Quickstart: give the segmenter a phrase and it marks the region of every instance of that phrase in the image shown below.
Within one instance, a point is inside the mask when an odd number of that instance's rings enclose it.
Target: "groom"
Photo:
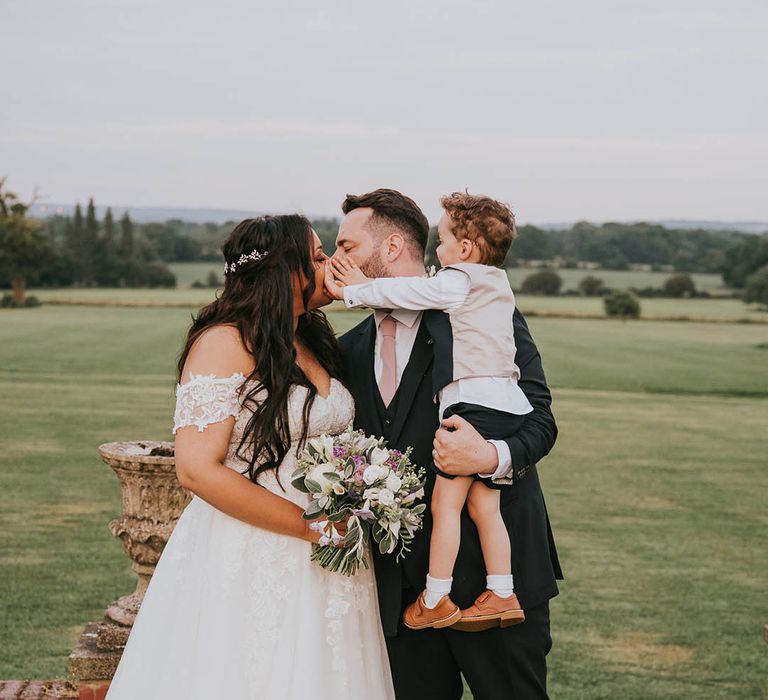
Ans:
[[[512,543],[514,588],[527,616],[524,624],[472,633],[443,629],[410,630],[402,622],[402,612],[420,593],[427,575],[431,517],[427,508],[423,528],[412,542],[412,551],[398,565],[393,557],[374,554],[379,602],[397,700],[458,700],[462,694],[462,673],[476,700],[496,700],[502,698],[546,698],[546,656],[551,646],[548,600],[558,593],[556,579],[562,577],[535,464],[551,450],[558,432],[550,409],[551,399],[538,352],[520,312],[515,310],[516,363],[521,371],[520,385],[535,410],[526,416],[525,427],[507,441],[487,442],[461,417],[453,416],[439,425],[437,404],[433,401],[431,375],[433,355],[430,333],[449,321],[444,313],[395,310],[395,354],[383,357],[379,323],[389,312],[376,311],[340,339],[346,362],[348,384],[356,403],[355,428],[386,438],[390,447],[401,450],[413,447],[412,462],[424,466],[432,459],[447,474],[513,478],[513,482],[501,491],[501,511]],[[414,200],[388,188],[357,196],[348,196],[342,205],[343,217],[335,247],[356,262],[368,277],[423,276],[429,224]],[[461,546],[454,570],[452,598],[461,609],[470,606],[485,588],[485,567],[477,531],[465,511],[462,515]],[[389,405],[384,405],[377,385],[385,364],[394,362],[399,387]],[[426,502],[430,500],[435,476],[427,469]]]

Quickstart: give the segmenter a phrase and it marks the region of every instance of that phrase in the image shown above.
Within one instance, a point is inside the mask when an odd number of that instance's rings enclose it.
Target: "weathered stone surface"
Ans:
[[[180,486],[175,475],[174,447],[173,442],[142,441],[106,443],[98,448],[104,462],[114,470],[120,481],[122,498],[122,516],[109,524],[112,534],[120,540],[125,551],[131,559],[138,578],[136,590],[109,605],[104,620],[88,624],[69,660],[70,675],[79,681],[106,682],[113,677],[155,567],[179,517],[192,495]]]
[[[71,677],[77,681],[108,681],[113,677],[123,650],[102,651],[97,648],[97,638],[100,622],[88,624],[80,638],[76,647],[69,657],[69,672]]]
[[[24,681],[9,680],[7,681],[0,681],[0,700],[11,700],[17,698],[28,682]]]
[[[105,619],[98,623],[96,629],[96,647],[99,651],[108,652],[113,652],[117,651],[121,653],[125,646],[130,634],[131,628],[124,625],[118,624],[109,619]]]
[[[0,700],[78,700],[78,689],[69,682],[61,680],[42,681],[38,680],[24,681],[8,680],[10,681],[0,681]]]
[[[191,494],[179,485],[175,473],[174,446],[172,442],[142,441],[138,442],[117,442],[104,444],[99,447],[100,456],[116,472],[121,484],[123,510],[122,517],[109,523],[110,531],[120,540],[138,575],[137,588],[133,593],[114,602],[107,610],[107,617],[130,628],[134,621],[154,569],[171,534],[183,510],[189,502]]]

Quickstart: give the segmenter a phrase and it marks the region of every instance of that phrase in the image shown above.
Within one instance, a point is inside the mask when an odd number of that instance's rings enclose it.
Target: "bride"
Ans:
[[[108,700],[296,699],[341,700],[364,696],[370,700],[390,700],[394,697],[372,571],[364,570],[350,578],[327,572],[310,560],[311,545],[320,537],[301,516],[309,498],[289,484],[298,451],[308,437],[343,431],[353,417],[355,404],[341,381],[340,355],[331,327],[318,308],[331,302],[323,287],[326,256],[308,220],[298,214],[245,220],[234,229],[223,247],[227,272],[222,296],[202,309],[192,324],[180,358],[175,421],[177,474],[181,484],[193,493],[159,561],[107,696]]]

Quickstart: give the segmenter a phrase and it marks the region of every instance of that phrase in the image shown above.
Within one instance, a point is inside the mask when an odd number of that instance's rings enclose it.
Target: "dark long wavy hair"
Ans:
[[[306,281],[303,297],[305,309],[315,290],[315,264],[312,251],[313,241],[311,223],[304,217],[297,214],[246,219],[237,225],[224,243],[222,251],[228,266],[256,250],[267,254],[258,260],[250,259],[226,273],[223,291],[217,299],[201,309],[193,321],[178,362],[179,382],[191,347],[206,329],[221,324],[237,326],[243,345],[253,357],[254,369],[241,389],[241,401],[253,411],[237,449],[238,456],[249,454],[247,474],[254,483],[263,472],[277,469],[290,449],[292,438],[289,422],[288,397],[293,384],[308,388],[303,410],[302,433],[298,436],[300,445],[306,442],[309,414],[318,391],[297,364],[294,341],[297,337],[315,356],[332,377],[343,379],[339,348],[332,329],[324,313],[318,310],[308,311],[298,318],[298,326],[294,332],[294,295],[293,282],[297,274]],[[256,395],[264,389],[267,395],[257,400]]]

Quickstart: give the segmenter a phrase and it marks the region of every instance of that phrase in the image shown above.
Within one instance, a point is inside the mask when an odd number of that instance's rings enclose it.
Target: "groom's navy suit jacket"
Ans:
[[[514,317],[514,331],[517,350],[516,363],[521,369],[520,385],[535,410],[526,416],[523,428],[508,440],[515,472],[514,483],[501,489],[501,512],[511,539],[515,591],[524,609],[540,605],[558,593],[556,579],[562,575],[535,464],[549,452],[556,439],[557,429],[550,407],[551,397],[544,375],[539,354],[522,315],[516,309]],[[347,371],[347,383],[356,403],[355,427],[371,435],[387,436],[389,447],[401,450],[412,447],[411,461],[424,467],[430,462],[434,435],[439,426],[438,407],[433,399],[432,382],[433,350],[431,335],[441,332],[442,326],[449,323],[446,315],[438,311],[426,311],[398,390],[396,411],[390,425],[386,425],[377,405],[378,388],[374,373],[375,322],[373,314],[340,338]],[[418,532],[406,557],[397,564],[394,555],[380,555],[374,547],[374,563],[383,628],[386,636],[396,635],[403,606],[403,590],[420,591],[425,585],[432,520],[427,508],[422,531]],[[465,508],[462,514],[460,551],[455,565],[451,597],[460,608],[468,607],[486,587],[486,572],[477,531]],[[426,502],[430,501],[435,479],[435,473],[427,469]]]

